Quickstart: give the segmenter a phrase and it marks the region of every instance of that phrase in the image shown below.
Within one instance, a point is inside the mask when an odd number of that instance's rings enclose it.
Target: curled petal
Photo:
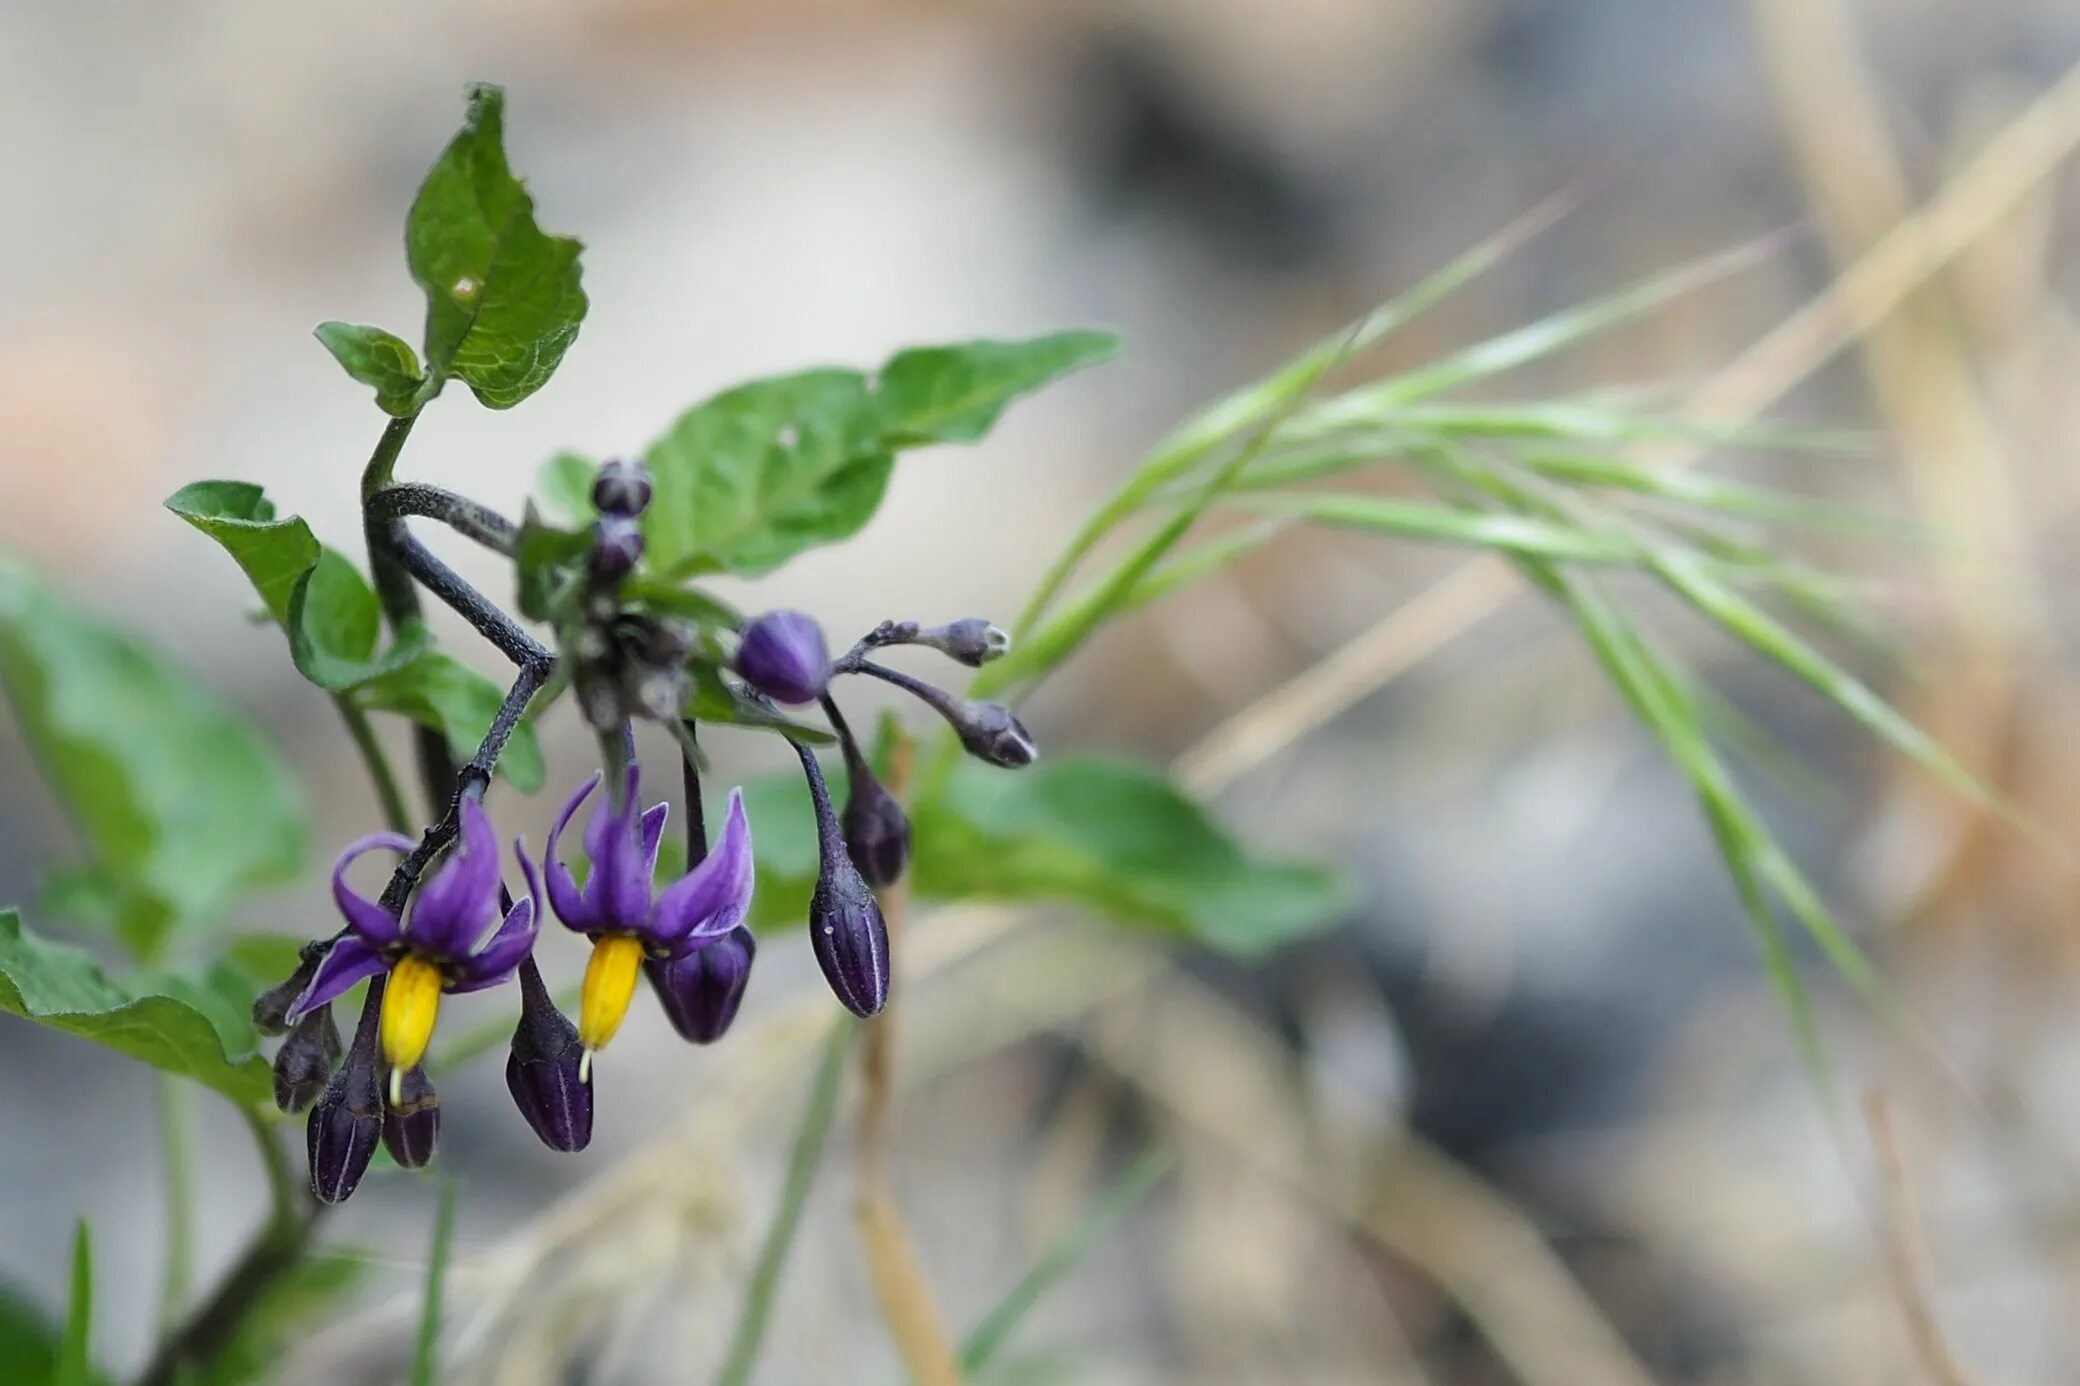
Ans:
[[[660,802],[644,813],[641,820],[642,851],[646,881],[654,880],[661,839],[669,817],[669,803]]]
[[[571,874],[558,858],[560,835],[578,808],[600,782],[601,776],[596,771],[565,804],[549,833],[544,864],[549,901],[559,919],[568,927],[579,932],[588,932],[597,925],[593,912],[579,890]]]
[[[529,879],[531,894],[514,905],[498,931],[481,951],[463,963],[461,979],[446,988],[452,993],[476,991],[503,982],[530,952],[537,936],[538,888],[533,868],[516,840],[516,852],[520,852],[524,870]]]
[[[624,785],[624,797],[618,810],[609,802],[602,802],[589,824],[586,839],[592,869],[584,893],[597,929],[639,929],[650,909],[652,870],[644,852],[642,815],[639,806],[639,771],[631,764]]]
[[[384,970],[385,964],[380,953],[356,934],[348,933],[337,939],[316,970],[308,987],[290,1008],[287,1017],[292,1024],[311,1011],[336,998],[359,982]]]
[[[457,848],[433,879],[421,887],[410,911],[409,939],[417,950],[457,961],[469,955],[496,911],[499,868],[497,839],[479,802],[473,797],[464,797],[461,806],[461,828]]]
[[[382,833],[364,837],[349,844],[336,861],[332,881],[334,899],[342,913],[357,934],[371,944],[380,947],[396,942],[399,936],[397,920],[378,904],[363,897],[346,884],[344,877],[348,866],[360,856],[374,850],[387,849],[402,853],[409,853],[414,845],[409,838],[393,833]]]
[[[646,931],[649,938],[676,954],[727,933],[743,922],[751,905],[755,876],[752,842],[740,788],[732,791],[722,829],[713,850],[699,865],[660,895]]]

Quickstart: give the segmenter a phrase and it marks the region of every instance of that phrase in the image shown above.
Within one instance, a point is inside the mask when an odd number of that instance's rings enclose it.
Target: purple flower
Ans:
[[[825,637],[819,625],[809,616],[798,611],[780,610],[762,614],[742,626],[736,664],[738,672],[752,687],[784,704],[806,704],[814,701],[823,693],[829,678],[830,664]]]
[[[564,1153],[582,1150],[590,1141],[593,1118],[593,1094],[577,1029],[555,1006],[531,957],[520,968],[522,1013],[511,1044],[506,1072],[508,1090],[525,1120],[546,1146]]]
[[[809,926],[812,950],[833,993],[849,1009],[863,1018],[877,1014],[886,1004],[890,983],[889,943],[885,920],[870,888],[851,859],[819,763],[810,748],[799,742],[793,744],[807,779],[818,829],[820,867],[810,906]]]
[[[600,782],[599,774],[589,779],[565,806],[550,833],[546,866],[549,903],[564,925],[593,939],[594,947],[582,987],[578,1030],[585,1053],[580,1075],[589,1079],[590,1055],[610,1042],[625,1017],[643,961],[672,961],[735,929],[748,914],[755,878],[750,831],[739,791],[733,791],[715,850],[683,877],[652,898],[655,864],[669,806],[640,807],[638,768],[629,766],[619,807],[606,800],[595,809],[584,833],[590,874],[582,891],[557,855],[561,834],[575,812]]]
[[[459,842],[449,862],[417,891],[404,926],[384,908],[353,891],[344,880],[349,864],[377,848],[409,853],[413,843],[399,834],[377,834],[350,844],[335,864],[333,897],[350,925],[332,946],[287,1016],[291,1021],[328,1002],[366,978],[388,971],[380,1022],[381,1051],[390,1068],[390,1102],[402,1102],[404,1075],[420,1063],[430,1041],[442,994],[480,990],[505,981],[530,952],[536,935],[540,888],[535,869],[518,840],[514,843],[530,894],[511,908],[487,942],[483,936],[498,919],[499,859],[496,837],[478,801],[463,799]]]

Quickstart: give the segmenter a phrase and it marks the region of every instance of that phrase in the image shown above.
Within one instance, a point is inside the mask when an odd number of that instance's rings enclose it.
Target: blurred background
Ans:
[[[1165,428],[1567,189],[1583,205],[1383,351],[1404,366],[1721,248],[1786,231],[1757,269],[1509,384],[1517,399],[1619,384],[1681,392],[1737,360],[1933,196],[1985,225],[1847,350],[1797,377],[1771,416],[1868,432],[1851,456],[1711,457],[1706,465],[1919,521],[1941,536],[1927,547],[1822,544],[1813,556],[1879,579],[1890,650],[1867,666],[1909,713],[2055,831],[2071,820],[2080,768],[2072,578],[2080,336],[2076,327],[2080,10],[2048,0],[1145,0],[996,4],[466,0],[397,7],[13,3],[0,15],[0,545],[171,648],[272,731],[302,769],[325,853],[375,819],[335,713],[292,670],[234,566],[159,504],[191,478],[252,479],[334,545],[357,551],[356,482],[379,421],[308,333],[326,317],[409,329],[422,311],[399,254],[403,212],[475,78],[507,85],[509,147],[548,228],[582,235],[591,315],[556,380],[520,411],[432,410],[404,468],[514,514],[553,452],[634,452],[689,403],[739,378],[825,361],[863,364],[904,343],[1104,324],[1125,334],[1127,356],[1016,408],[985,447],[909,458],[867,534],[794,563],[754,599],[813,610],[839,639],[886,616],[1011,615],[1076,522]],[[907,1000],[893,1175],[947,1319],[970,1324],[1143,1146],[1160,1140],[1176,1165],[1024,1328],[1002,1380],[1117,1382],[1677,1383],[2062,1382],[2080,1359],[2080,1069],[2071,864],[1907,772],[1831,707],[1720,640],[1685,650],[1789,753],[1756,777],[1771,818],[1896,979],[1917,1019],[1908,1041],[1811,967],[1841,1101],[1817,1098],[1692,797],[1562,621],[1537,600],[1421,606],[1464,555],[1310,532],[1112,631],[1026,709],[1043,745],[1193,760],[1221,818],[1255,843],[1338,862],[1361,888],[1345,925],[1256,969],[1122,945],[1068,921],[939,967]],[[772,1042],[688,1050],[643,1006],[615,1050],[590,1151],[555,1159],[519,1123],[491,1065],[444,1079],[445,1166],[466,1179],[456,1243],[456,1380],[611,1383],[706,1379],[773,1199],[808,1063],[789,1016],[821,985],[798,939],[765,949],[742,1022]],[[139,1363],[159,1262],[150,1077],[102,1050],[0,1019],[0,1274],[54,1303],[75,1217],[134,1230],[100,1268],[106,1360]],[[761,1381],[900,1380],[852,1231],[842,1137],[808,1213]],[[431,1183],[392,1174],[332,1219],[328,1235],[377,1262],[354,1309],[301,1344],[285,1381],[399,1380],[435,1198]],[[67,839],[19,741],[0,722],[0,900],[26,900]],[[211,1275],[261,1214],[243,1131],[203,1124],[201,1248]],[[1371,672],[1218,772],[1200,737],[1349,649]],[[241,922],[289,934],[331,927],[317,872]],[[2019,128],[2040,171],[1995,205],[1982,172]],[[567,713],[549,726],[552,787],[583,773],[589,746]],[[777,768],[762,738],[717,745],[724,782]],[[501,817],[540,842],[557,793],[519,801]]]

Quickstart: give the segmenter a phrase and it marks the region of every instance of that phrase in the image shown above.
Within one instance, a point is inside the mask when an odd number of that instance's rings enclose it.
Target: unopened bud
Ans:
[[[805,613],[784,610],[768,612],[744,624],[736,662],[739,674],[754,688],[781,703],[798,705],[813,702],[823,692],[829,677],[829,652],[821,627]]]
[[[652,491],[652,481],[648,469],[642,462],[631,459],[613,459],[602,465],[594,480],[591,494],[594,507],[604,516],[614,516],[631,519],[641,514],[650,502]]]
[[[330,949],[332,940],[324,939],[307,943],[302,949],[297,967],[287,979],[259,995],[251,1007],[251,1017],[256,1029],[263,1035],[273,1036],[285,1034],[290,1028],[287,1016],[290,1009],[308,988],[319,966]]]
[[[968,618],[940,626],[922,629],[908,642],[933,648],[967,666],[980,667],[1004,655],[1009,650],[1010,638],[1005,631],[982,618]]]
[[[423,1167],[432,1160],[437,1145],[440,1120],[438,1095],[421,1067],[415,1066],[403,1074],[396,1100],[386,1103],[382,1136],[384,1145],[399,1166],[414,1169]]]
[[[335,1073],[307,1119],[306,1138],[310,1186],[314,1197],[329,1205],[345,1201],[358,1186],[381,1139],[384,1121],[384,1107],[376,1044],[381,988],[371,986],[346,1063]]]
[[[849,769],[848,796],[841,819],[847,855],[870,885],[879,888],[893,884],[905,870],[910,848],[910,824],[903,807],[862,762]]]
[[[749,928],[739,924],[734,930],[674,960],[645,962],[644,971],[666,1015],[677,1032],[689,1041],[704,1044],[718,1040],[732,1024],[746,989],[756,950],[756,939]]]
[[[576,1025],[555,1008],[531,956],[520,965],[522,1012],[512,1042],[505,1074],[509,1092],[526,1122],[545,1145],[560,1152],[576,1152],[589,1145],[593,1119],[593,1094]]]
[[[1031,736],[1008,707],[1001,704],[963,699],[951,699],[944,712],[968,753],[992,764],[1006,768],[1020,768],[1031,765],[1038,759],[1038,748]]]
[[[632,573],[644,554],[644,539],[635,519],[620,515],[604,515],[595,526],[593,545],[588,556],[588,572],[596,582],[610,584],[618,582]]]
[[[277,1052],[273,1069],[275,1099],[280,1110],[290,1114],[302,1112],[324,1092],[342,1052],[342,1040],[332,1015],[330,1004],[316,1008],[300,1020]]]

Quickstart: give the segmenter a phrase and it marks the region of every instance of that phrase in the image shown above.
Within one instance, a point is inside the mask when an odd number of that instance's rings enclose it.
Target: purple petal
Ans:
[[[529,896],[514,904],[498,931],[477,954],[462,964],[462,981],[445,988],[452,993],[475,991],[504,981],[530,952],[537,937],[541,890],[539,877],[521,839],[515,839],[514,848],[529,886]]]
[[[317,1007],[333,1000],[359,982],[384,970],[385,964],[378,950],[352,933],[342,936],[335,942],[313,975],[310,984],[289,1010],[288,1019],[293,1022]]]
[[[752,841],[740,789],[732,791],[722,831],[712,851],[697,867],[661,893],[645,933],[676,953],[730,931],[743,921],[750,907],[755,880]]]
[[[646,880],[654,881],[657,860],[663,831],[667,824],[669,815],[669,803],[660,802],[644,813],[641,822],[641,836],[646,875]]]
[[[469,956],[496,911],[499,871],[498,842],[481,806],[474,797],[464,797],[461,807],[461,829],[457,847],[441,870],[420,889],[412,905],[407,933],[414,949],[456,961]]]
[[[596,810],[587,830],[587,848],[592,870],[583,894],[593,914],[597,928],[639,928],[650,911],[652,870],[645,859],[639,797],[639,774],[632,765],[625,781],[623,803],[617,811],[606,801]]]
[[[414,845],[410,839],[399,834],[384,833],[367,836],[350,843],[337,860],[331,881],[335,902],[356,933],[373,945],[381,947],[395,942],[399,935],[397,920],[378,904],[361,896],[346,884],[344,875],[349,865],[360,856],[370,851],[384,848],[406,854]]]
[[[598,925],[589,903],[581,894],[571,874],[558,858],[560,835],[581,804],[599,783],[601,777],[596,771],[566,803],[548,834],[545,862],[549,900],[557,916],[568,928],[587,933]]]

